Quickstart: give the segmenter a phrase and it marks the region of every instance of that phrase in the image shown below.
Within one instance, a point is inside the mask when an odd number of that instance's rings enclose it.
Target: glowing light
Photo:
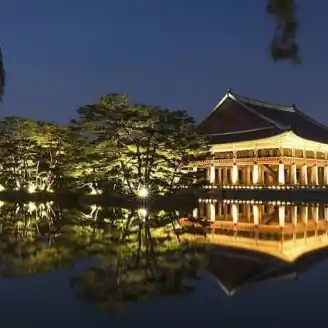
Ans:
[[[301,208],[302,214],[301,212],[301,217],[304,223],[307,224],[308,222],[308,207],[306,206]]]
[[[312,216],[314,221],[317,222],[318,222],[319,218],[319,209],[318,207],[314,207],[313,209],[312,207]]]
[[[278,181],[279,185],[284,185],[285,183],[285,174],[284,165],[283,163],[279,163],[279,166],[278,171],[279,169],[278,176]]]
[[[210,204],[210,221],[215,221],[216,213],[215,205],[214,204]]]
[[[304,185],[307,185],[308,183],[307,165],[303,165],[301,168],[301,172],[302,180],[304,181],[302,181]],[[304,186],[303,187],[304,189]]]
[[[238,183],[238,167],[235,163],[232,167],[232,171],[231,175],[232,174],[231,178],[232,180],[232,184],[234,184],[234,185]]]
[[[238,207],[240,207],[236,204],[232,204],[232,208],[231,209],[232,213],[233,223],[236,224],[238,223],[239,209]]]
[[[257,225],[255,226],[259,225],[259,214],[260,216],[259,206],[257,205],[253,205],[253,217],[254,225]]]
[[[324,218],[327,222],[328,220],[328,207],[325,207],[324,210]]]
[[[37,208],[36,204],[33,202],[29,202],[28,205],[28,211],[31,212],[35,211]]]
[[[317,165],[314,165],[312,169],[313,179],[313,183],[316,185],[320,184],[318,182],[318,169]]]
[[[210,183],[213,183],[211,184],[215,183],[215,168],[216,167],[212,166],[210,168],[210,180],[209,178]]]
[[[36,189],[36,186],[34,185],[29,185],[28,187],[28,191],[27,189],[28,193],[35,193]]]
[[[147,188],[146,187],[142,187],[138,190],[137,195],[138,197],[143,198],[147,198],[149,194],[149,192]]]
[[[324,184],[327,185],[328,185],[328,168],[327,164],[324,168]]]
[[[297,180],[297,171],[296,164],[292,164],[291,167],[291,181],[292,179],[291,183],[294,185],[296,185],[298,183]]]
[[[285,206],[279,206],[279,224],[282,229],[285,225]]]
[[[252,180],[253,184],[258,184],[259,180],[259,168],[257,163],[254,163],[252,173]]]
[[[138,211],[141,217],[142,216],[144,219],[146,217],[148,212],[147,209],[143,208],[140,208]]]
[[[0,186],[0,192],[4,191],[5,189],[5,187],[1,185]]]

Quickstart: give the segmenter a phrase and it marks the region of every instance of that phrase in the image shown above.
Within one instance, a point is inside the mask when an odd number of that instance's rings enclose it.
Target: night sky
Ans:
[[[1,0],[0,39],[3,49],[8,83],[4,102],[0,107],[0,114],[22,116],[64,123],[74,116],[77,107],[95,101],[102,95],[112,92],[123,92],[129,94],[132,101],[164,106],[174,109],[184,109],[199,119],[205,116],[214,106],[228,89],[251,97],[288,105],[295,103],[303,111],[328,125],[328,74],[327,63],[328,1],[298,0],[301,23],[299,42],[302,48],[303,65],[298,66],[288,63],[273,63],[267,50],[273,31],[273,21],[265,13],[266,0],[74,0]]]

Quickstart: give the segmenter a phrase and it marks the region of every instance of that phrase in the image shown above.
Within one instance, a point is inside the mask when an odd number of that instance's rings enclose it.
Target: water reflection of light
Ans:
[[[36,203],[32,202],[29,202],[28,205],[28,211],[31,212],[35,211],[37,208]]]
[[[239,209],[237,204],[232,204],[232,213],[233,223],[236,224],[238,223]]]
[[[28,188],[28,193],[35,193],[36,190],[36,186],[34,185],[29,185]]]
[[[328,204],[321,204],[317,202],[307,203],[305,202],[251,200],[228,199],[215,201],[212,199],[200,199],[198,208],[193,210],[193,217],[197,212],[199,221],[188,221],[191,227],[196,227],[205,230],[207,241],[215,244],[234,245],[241,248],[254,249],[291,261],[307,252],[324,247],[328,247]],[[196,234],[202,241],[203,231]],[[203,225],[202,220],[209,221],[207,224]],[[214,208],[216,212],[214,220]]]
[[[255,226],[259,225],[259,218],[260,214],[259,207],[258,205],[253,205],[253,217],[254,225],[257,225]]]
[[[279,224],[281,228],[285,226],[285,206],[279,206]]]
[[[145,218],[146,217],[148,212],[147,209],[143,208],[140,208],[138,211],[138,212],[142,218]]]

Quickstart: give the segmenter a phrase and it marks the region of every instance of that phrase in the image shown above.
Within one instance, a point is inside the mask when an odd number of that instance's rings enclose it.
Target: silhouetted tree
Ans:
[[[268,0],[266,9],[268,14],[274,17],[276,24],[274,33],[273,38],[270,45],[270,52],[272,57],[274,61],[286,60],[290,60],[296,63],[300,63],[299,48],[296,42],[297,33],[299,28],[299,26],[296,14],[297,8],[294,0]]]

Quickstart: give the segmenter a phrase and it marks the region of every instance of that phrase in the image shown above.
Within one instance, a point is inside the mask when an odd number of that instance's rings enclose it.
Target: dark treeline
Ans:
[[[185,112],[180,110],[170,111],[164,108],[139,104],[131,104],[125,94],[110,94],[101,98],[97,103],[79,108],[75,119],[64,125],[60,125],[18,117],[6,117],[0,123],[0,191],[55,192],[88,192],[94,194],[113,192],[123,194],[135,194],[141,186],[145,186],[155,194],[165,194],[175,189],[179,183],[193,180],[182,168],[188,161],[205,155],[207,151],[205,139],[199,131],[194,119]]]

